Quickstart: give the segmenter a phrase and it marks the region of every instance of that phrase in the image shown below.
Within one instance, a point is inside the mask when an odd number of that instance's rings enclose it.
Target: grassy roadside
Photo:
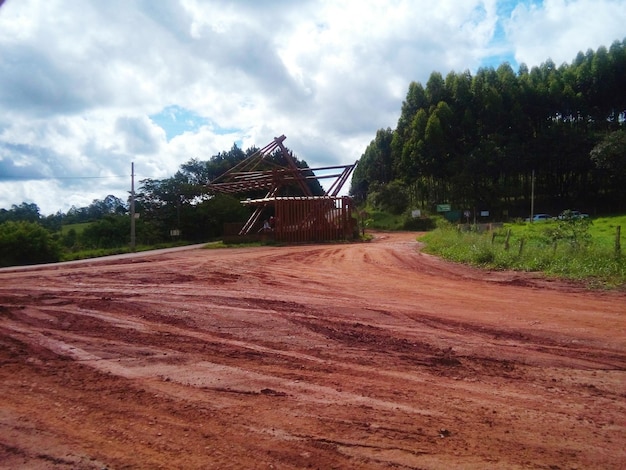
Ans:
[[[74,252],[63,252],[60,261],[71,261],[95,258],[107,256],[137,252],[147,251],[184,246],[190,243],[176,242],[170,243],[163,243],[152,245],[137,245],[134,251],[128,246],[112,248],[90,249],[86,249]]]
[[[445,223],[439,223],[438,228],[419,239],[427,244],[424,251],[453,261],[466,263],[491,269],[509,269],[523,271],[543,272],[549,275],[584,282],[592,288],[626,288],[626,216],[597,218],[584,224],[574,221],[570,224],[560,221],[553,221],[529,224],[525,223],[506,224],[501,228],[491,232],[481,232]],[[616,238],[617,226],[621,226],[621,253],[616,252]]]

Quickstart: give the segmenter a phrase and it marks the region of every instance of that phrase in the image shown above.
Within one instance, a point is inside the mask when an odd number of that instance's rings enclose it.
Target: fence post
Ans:
[[[621,226],[617,226],[616,228],[615,249],[615,254],[618,258],[621,254],[621,240],[620,242],[621,236]]]
[[[522,239],[521,237],[520,242],[518,256],[521,256],[523,251],[525,241],[523,237]]]
[[[508,251],[509,249],[509,242],[511,233],[511,229],[508,229],[505,241],[505,250]]]

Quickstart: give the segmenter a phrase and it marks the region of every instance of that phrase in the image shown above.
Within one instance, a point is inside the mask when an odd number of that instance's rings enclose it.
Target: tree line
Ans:
[[[395,129],[380,129],[363,154],[353,175],[350,194],[360,201],[398,212],[411,208],[434,209],[435,205],[446,203],[460,209],[488,210],[496,217],[526,216],[533,195],[536,207],[545,212],[578,208],[594,213],[625,210],[626,205],[626,40],[578,54],[572,63],[557,66],[551,59],[529,70],[523,63],[516,74],[507,62],[496,68],[481,68],[475,74],[450,72],[445,78],[438,72],[432,72],[425,86],[418,82],[411,82]]]
[[[162,179],[141,179],[135,195],[135,211],[138,216],[135,226],[137,245],[154,245],[171,241],[200,242],[220,237],[226,223],[244,223],[250,215],[250,209],[240,203],[241,199],[261,197],[266,196],[263,191],[252,191],[234,196],[209,193],[205,187],[208,183],[258,151],[254,146],[245,151],[235,145],[228,151],[221,152],[205,161],[194,158],[181,165],[173,177]],[[112,248],[129,246],[131,225],[129,214],[130,196],[123,200],[113,195],[109,195],[101,200],[96,199],[86,207],[72,207],[65,213],[61,212],[43,217],[37,204],[23,202],[8,209],[0,209],[0,266],[18,265],[57,261],[63,257],[63,253]],[[278,151],[266,157],[256,170],[263,170],[286,165],[285,156]],[[311,192],[316,195],[323,195],[323,189],[317,180],[308,180]],[[296,187],[285,187],[280,195],[301,195],[301,190]],[[307,163],[290,153],[294,162],[306,175]],[[61,229],[74,224],[85,224],[82,228]]]

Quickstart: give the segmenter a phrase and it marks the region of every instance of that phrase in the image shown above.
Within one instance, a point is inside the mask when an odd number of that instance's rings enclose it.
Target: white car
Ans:
[[[535,214],[532,219],[533,222],[538,221],[543,221],[552,220],[553,218],[551,215],[547,214]],[[530,218],[526,218],[525,220],[526,222],[530,222],[531,221]]]

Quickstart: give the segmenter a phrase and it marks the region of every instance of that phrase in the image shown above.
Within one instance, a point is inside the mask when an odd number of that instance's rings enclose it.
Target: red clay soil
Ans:
[[[345,468],[442,469],[459,468],[622,469],[626,467],[626,293],[598,292],[534,275],[506,272],[486,272],[446,262],[421,253],[414,233],[378,234],[372,243],[208,250],[200,248],[0,271],[0,464],[1,468],[55,469],[254,469]]]

